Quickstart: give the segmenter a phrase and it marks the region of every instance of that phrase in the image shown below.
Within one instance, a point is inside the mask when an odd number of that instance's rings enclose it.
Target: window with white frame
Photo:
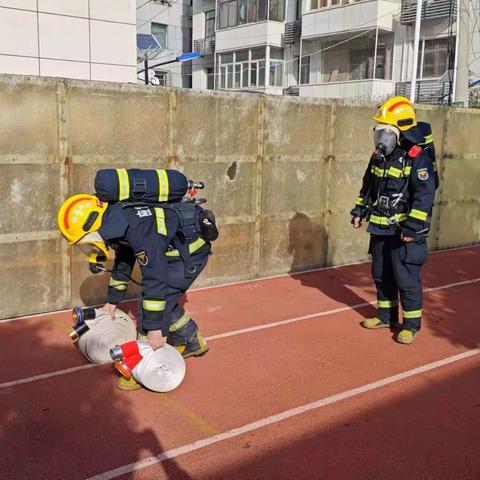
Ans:
[[[453,37],[450,44],[450,53],[449,50],[449,38],[431,39],[423,39],[420,45],[419,59],[417,74],[419,79],[439,78],[443,76],[447,71],[449,67],[449,53],[454,60],[455,37]]]
[[[218,28],[220,29],[257,22],[264,21],[268,19],[272,21],[285,21],[285,0],[218,0]],[[270,11],[267,10],[270,4]]]
[[[151,25],[151,33],[157,40],[161,47],[166,48],[167,46],[167,33],[168,29],[167,25],[152,22]]]
[[[314,10],[341,5],[346,5],[356,3],[365,0],[307,0],[306,7],[307,12]]]
[[[220,89],[231,89],[260,88],[266,87],[266,47],[253,48],[253,49],[224,53],[218,55],[219,75],[217,86]],[[269,68],[269,86],[283,87],[283,49],[272,47],[270,51],[271,56]]]
[[[155,70],[155,76],[158,80],[159,81],[158,85],[161,86],[167,86],[168,78],[168,72],[159,70]]]

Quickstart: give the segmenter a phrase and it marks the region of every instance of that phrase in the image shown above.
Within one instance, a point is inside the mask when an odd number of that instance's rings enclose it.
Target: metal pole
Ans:
[[[411,103],[415,103],[415,94],[417,78],[418,59],[418,55],[420,36],[421,21],[422,9],[423,0],[417,0],[416,11],[415,29],[414,44],[413,60],[411,81],[410,94],[410,99]]]
[[[375,44],[374,60],[373,67],[373,80],[375,80],[376,76],[377,57],[378,39],[378,30],[379,32],[378,25],[377,25],[376,29]]]
[[[144,72],[145,78],[144,80],[146,85],[150,84],[149,83],[148,76],[148,61],[146,58],[144,61]]]

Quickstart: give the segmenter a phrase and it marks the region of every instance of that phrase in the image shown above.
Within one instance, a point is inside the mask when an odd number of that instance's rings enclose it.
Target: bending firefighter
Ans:
[[[206,266],[211,250],[210,242],[216,239],[218,234],[213,213],[200,207],[199,202],[194,199],[195,188],[180,171],[171,170],[105,169],[97,172],[95,183],[96,195],[79,194],[67,199],[60,209],[58,215],[58,225],[63,235],[71,245],[77,245],[88,256],[91,273],[102,271],[111,272],[106,305],[102,308],[113,315],[117,304],[125,298],[128,284],[135,262],[139,263],[142,274],[142,293],[139,307],[138,324],[139,338],[146,338],[153,350],[160,348],[167,342],[177,348],[184,357],[200,356],[208,352],[208,347],[196,324],[185,312],[180,304],[182,297]],[[112,250],[116,253],[113,270],[108,270],[100,263],[109,259]],[[134,384],[127,384],[122,378],[119,387],[126,389],[139,388]]]
[[[438,178],[435,165],[435,153],[430,125],[416,121],[416,115],[412,104],[404,97],[393,97],[380,106],[374,119],[377,123],[374,129],[375,149],[363,178],[363,184],[351,214],[354,228],[361,227],[363,218],[369,221],[368,230],[371,236],[369,252],[372,256],[372,274],[377,290],[377,314],[375,318],[363,320],[362,326],[369,329],[389,328],[396,329],[399,323],[398,312],[398,297],[400,297],[403,314],[403,324],[396,338],[399,343],[411,344],[421,327],[422,309],[422,292],[421,269],[427,258],[427,241]]]

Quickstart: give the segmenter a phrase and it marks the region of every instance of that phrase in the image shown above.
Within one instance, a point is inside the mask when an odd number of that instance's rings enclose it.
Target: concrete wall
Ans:
[[[198,285],[214,284],[367,259],[367,234],[352,230],[348,213],[357,194],[361,177],[371,151],[371,106],[352,106],[313,99],[276,97],[218,92],[201,92],[150,87],[41,78],[2,76],[0,82],[0,199],[3,210],[0,219],[0,260],[2,267],[0,286],[0,318],[65,308],[82,301],[89,304],[102,301],[108,275],[89,275],[86,259],[62,240],[56,228],[56,213],[63,200],[71,194],[92,191],[94,175],[98,167],[179,167],[191,178],[205,181],[208,204],[218,215],[221,233],[208,268]],[[478,183],[480,175],[480,111],[429,108],[420,110],[420,116],[432,123],[443,181],[437,204],[431,242],[434,249],[480,242],[480,208]]]

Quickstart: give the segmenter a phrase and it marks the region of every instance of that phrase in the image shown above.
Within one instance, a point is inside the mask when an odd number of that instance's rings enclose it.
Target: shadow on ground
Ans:
[[[65,479],[84,479],[145,457],[157,455],[163,451],[162,442],[148,426],[151,419],[140,420],[142,412],[133,410],[132,398],[140,392],[121,392],[115,388],[117,379],[109,364],[65,376],[60,382],[58,377],[37,382],[0,389],[0,446],[1,458],[0,479],[46,479],[50,480]],[[54,334],[55,326],[51,324],[44,324],[39,328],[21,328],[22,340],[22,351],[35,350],[43,357],[73,357],[71,345],[60,346],[52,344],[44,345],[44,339]],[[191,478],[173,460],[163,464],[164,477],[173,480],[187,480]],[[13,322],[1,326],[3,338],[15,338],[20,326]],[[15,369],[15,359],[6,359],[11,369]],[[7,378],[20,378],[12,372]],[[172,428],[171,424],[164,428]]]

